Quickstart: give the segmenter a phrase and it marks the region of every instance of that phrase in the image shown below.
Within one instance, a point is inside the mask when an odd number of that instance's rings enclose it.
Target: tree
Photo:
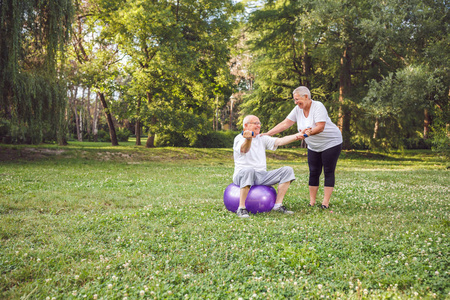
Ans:
[[[389,147],[401,147],[405,139],[417,136],[417,129],[422,127],[424,137],[430,136],[434,128],[433,124],[436,118],[448,120],[449,62],[448,8],[443,1],[368,1],[364,0],[328,1],[283,1],[266,1],[264,7],[251,13],[247,29],[253,61],[250,69],[255,77],[254,90],[246,95],[242,108],[245,114],[252,113],[263,115],[263,123],[271,127],[283,119],[292,108],[291,91],[299,85],[310,86],[314,99],[324,102],[331,117],[341,128],[344,139],[344,148],[350,148],[354,142],[374,147],[383,144]],[[394,91],[403,91],[402,95]]]
[[[370,89],[365,99],[366,106],[375,120],[374,133],[374,138],[387,140],[394,142],[403,137],[418,137],[418,132],[422,131],[421,138],[426,139],[430,137],[432,127],[437,132],[442,132],[440,126],[445,128],[449,122],[449,93],[450,81],[449,68],[450,56],[448,50],[450,41],[448,19],[448,8],[443,1],[391,1],[387,7],[381,2],[376,1],[373,19],[367,21],[364,28],[369,38],[376,43],[370,56],[378,58],[385,66],[386,72],[380,72],[381,78],[375,78],[369,84]],[[392,124],[392,132],[387,136],[380,131],[380,125],[393,116],[398,120],[396,124]],[[383,107],[390,107],[389,116],[384,112]],[[434,127],[434,120],[438,121]]]
[[[249,95],[243,108],[262,112],[273,111],[266,123],[272,126],[282,120],[293,107],[291,100],[293,89],[300,85],[308,86],[312,91],[314,99],[324,101],[330,110],[338,106],[337,122],[344,136],[344,148],[350,148],[351,108],[359,98],[366,73],[371,63],[361,58],[370,50],[360,32],[359,23],[368,15],[369,7],[366,1],[294,1],[286,0],[276,2],[268,1],[264,9],[253,12],[249,20],[249,31],[251,35],[250,48],[256,53],[252,69],[256,76],[255,85],[255,93]]]
[[[215,98],[226,99],[232,94],[228,87],[232,79],[227,68],[230,34],[235,21],[231,18],[239,6],[228,0],[214,1],[129,1],[107,1],[97,0],[96,4],[103,13],[98,15],[105,24],[103,34],[114,40],[119,46],[122,53],[126,54],[128,68],[132,78],[130,84],[134,99],[130,108],[135,116],[137,123],[143,122],[149,133],[146,147],[154,147],[156,132],[179,132],[193,142],[197,134],[203,131],[210,112],[210,104]],[[146,103],[145,107],[140,103]]]
[[[250,14],[248,23],[244,30],[247,40],[247,44],[253,61],[248,71],[255,77],[251,92],[244,97],[244,103],[240,106],[245,114],[255,114],[259,116],[262,122],[267,129],[281,121],[293,107],[292,101],[285,101],[292,98],[292,92],[295,87],[303,84],[309,86],[314,79],[311,70],[311,58],[309,50],[313,44],[313,39],[302,31],[297,30],[301,23],[299,18],[311,5],[305,1],[278,1],[276,2],[268,2],[265,7]]]
[[[298,28],[314,37],[315,44],[311,50],[312,62],[312,67],[318,80],[314,81],[314,88],[321,85],[326,97],[324,102],[331,102],[330,108],[338,106],[337,124],[343,134],[343,149],[351,148],[352,124],[355,120],[352,114],[364,93],[364,86],[373,66],[373,62],[367,59],[372,46],[365,38],[361,28],[361,22],[370,17],[371,1],[361,0],[331,1],[317,1],[313,2],[310,10],[301,17],[303,26]],[[307,25],[313,26],[311,30],[305,29]],[[337,97],[337,104],[333,103]]]
[[[69,36],[73,8],[70,0],[52,0],[44,1],[20,0],[1,1],[0,46],[0,95],[1,117],[9,121],[12,138],[17,142],[23,141],[39,143],[45,139],[58,140],[59,145],[65,143],[65,135],[64,114],[67,102],[65,85],[60,75],[60,69],[64,62],[64,49]]]
[[[95,6],[88,2],[77,1],[75,1],[77,10],[72,39],[72,58],[77,61],[72,61],[72,69],[71,73],[76,75],[71,76],[71,80],[78,80],[77,86],[81,84],[85,87],[92,88],[96,91],[98,98],[103,107],[109,130],[112,145],[117,146],[118,142],[111,109],[107,99],[114,93],[115,85],[114,80],[118,73],[118,69],[117,64],[119,60],[118,55],[118,51],[116,45],[109,43],[98,31],[102,24],[98,22],[96,18],[91,17],[98,13]]]

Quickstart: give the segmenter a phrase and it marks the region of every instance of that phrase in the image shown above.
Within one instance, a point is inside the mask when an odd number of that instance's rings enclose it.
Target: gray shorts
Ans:
[[[292,167],[285,166],[278,169],[269,171],[256,171],[251,168],[247,168],[240,170],[232,182],[237,185],[241,188],[248,186],[259,185],[265,185],[269,186],[282,183],[289,182],[295,180],[295,176]]]

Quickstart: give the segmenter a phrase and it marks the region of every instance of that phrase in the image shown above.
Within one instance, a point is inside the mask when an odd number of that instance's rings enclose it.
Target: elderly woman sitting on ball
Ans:
[[[259,118],[253,115],[249,115],[244,118],[243,125],[243,132],[235,137],[233,149],[235,168],[233,176],[233,183],[240,187],[239,207],[236,212],[239,217],[249,217],[245,202],[251,186],[256,185],[271,185],[278,184],[278,193],[273,210],[287,214],[293,214],[293,212],[288,210],[282,204],[285,195],[292,181],[296,179],[292,168],[287,166],[271,171],[266,171],[266,150],[276,150],[278,146],[285,145],[295,141],[304,139],[304,135],[299,133],[281,138],[276,138],[260,135],[261,124]]]
[[[293,98],[296,105],[284,121],[280,123],[263,135],[268,135],[272,136],[283,131],[297,123],[297,128],[300,133],[306,137],[305,141],[308,147],[309,184],[310,201],[309,206],[314,206],[319,186],[319,180],[323,168],[325,176],[324,189],[324,196],[321,208],[326,209],[328,208],[330,200],[335,184],[335,170],[338,158],[340,154],[342,146],[342,135],[338,127],[330,120],[325,107],[321,102],[312,100],[308,87],[300,86],[293,91]]]

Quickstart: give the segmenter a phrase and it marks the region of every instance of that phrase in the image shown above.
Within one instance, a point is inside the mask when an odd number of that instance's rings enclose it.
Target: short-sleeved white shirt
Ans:
[[[303,110],[296,106],[287,117],[288,119],[297,123],[297,127],[299,131],[309,127],[314,128],[317,122],[325,122],[325,126],[324,131],[318,134],[310,136],[305,139],[309,149],[313,151],[320,152],[338,145],[342,143],[342,135],[339,129],[331,120],[328,115],[326,108],[321,102],[312,100],[310,111],[308,117],[305,117]]]
[[[233,154],[235,165],[235,171],[234,169],[233,179],[238,173],[241,169],[250,167],[258,171],[266,171],[266,150],[276,150],[275,142],[276,138],[268,136],[263,136],[259,135],[252,139],[252,143],[249,152],[245,153],[241,153],[240,149],[245,140],[241,133],[234,138]]]

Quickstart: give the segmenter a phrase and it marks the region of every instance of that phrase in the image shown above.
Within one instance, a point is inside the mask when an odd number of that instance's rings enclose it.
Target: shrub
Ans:
[[[97,137],[97,141],[100,142],[111,142],[111,140],[109,132],[105,132],[107,131],[100,129],[102,130],[98,130]]]
[[[116,132],[117,138],[119,142],[127,142],[130,136],[131,136],[131,132],[126,128],[119,128]]]
[[[446,156],[450,158],[450,137],[449,132],[446,126],[440,126],[442,127],[435,126],[437,127],[433,128],[433,132],[431,140],[432,146],[432,150],[436,152],[441,153]]]
[[[34,139],[30,136],[29,127],[27,126],[19,126],[15,124],[8,120],[3,120],[0,124],[0,142],[7,144],[33,144],[31,143],[38,139]]]
[[[168,146],[175,147],[188,147],[189,145],[189,140],[186,138],[181,134],[177,132],[165,132],[167,133],[157,134],[155,138],[155,146],[160,147]]]
[[[157,134],[155,141],[155,146],[162,147],[166,146],[179,147],[211,148],[231,148],[233,145],[234,138],[240,131],[211,131],[204,134],[199,134],[194,141],[190,141],[183,135],[177,132],[168,132],[161,134]]]
[[[370,141],[362,136],[358,135],[354,135],[356,136],[352,136],[350,140],[351,145],[351,149],[358,150],[366,150],[370,148]]]
[[[236,131],[212,131],[203,135],[199,135],[193,146],[199,148],[229,148],[233,147],[234,138],[240,132]]]
[[[404,147],[407,149],[429,149],[431,148],[430,144],[432,143],[428,140],[426,140],[422,138],[408,138],[403,140]]]
[[[12,142],[12,138],[10,134],[10,122],[7,120],[0,120],[0,142],[8,144]]]

